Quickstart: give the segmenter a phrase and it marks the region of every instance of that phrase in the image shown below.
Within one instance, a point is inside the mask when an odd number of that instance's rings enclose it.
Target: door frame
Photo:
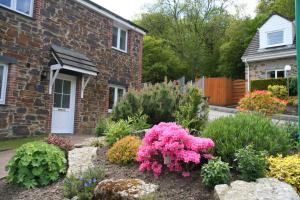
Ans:
[[[59,79],[71,81],[70,101],[70,108],[68,109],[73,109],[72,114],[72,124],[73,122],[72,130],[69,132],[63,134],[74,134],[75,127],[75,123],[76,105],[76,97],[77,93],[76,91],[77,81],[77,77],[72,75],[65,74],[59,73],[57,77],[57,79]],[[56,130],[56,131],[54,130],[53,125],[53,113],[55,110],[59,110],[59,108],[54,108],[54,92],[53,90],[51,109],[51,125],[50,130],[51,128],[51,133],[61,133],[61,131]],[[54,91],[54,88],[53,89]]]

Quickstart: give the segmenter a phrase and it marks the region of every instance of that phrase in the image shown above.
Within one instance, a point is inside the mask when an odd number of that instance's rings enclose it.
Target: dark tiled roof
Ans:
[[[98,73],[98,71],[95,64],[88,58],[83,54],[55,45],[53,45],[52,44],[51,49],[55,56],[57,58],[61,65],[65,65],[82,69]]]

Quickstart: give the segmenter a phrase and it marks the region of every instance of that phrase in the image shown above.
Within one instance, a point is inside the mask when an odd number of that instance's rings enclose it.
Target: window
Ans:
[[[109,103],[108,112],[111,112],[114,106],[118,103],[121,98],[125,93],[125,89],[124,87],[116,86],[109,86]]]
[[[33,10],[33,6],[34,0],[0,0],[0,5],[2,5],[4,7],[8,8],[17,12],[28,16],[32,16]]]
[[[5,104],[6,89],[7,81],[8,69],[7,65],[1,64],[0,65],[0,104]]]
[[[70,101],[71,85],[71,81],[65,80],[57,79],[55,80],[54,97],[54,107],[57,108],[66,108],[66,109],[70,108]]]
[[[284,78],[285,76],[285,71],[283,70],[271,70],[266,72],[267,76],[267,78]]]
[[[281,44],[283,43],[283,39],[284,33],[283,31],[275,31],[277,32],[273,32],[267,33],[267,41],[268,45],[272,46],[273,45]]]
[[[124,52],[127,52],[127,31],[117,27],[113,27],[112,43],[112,47],[116,49],[120,50]]]

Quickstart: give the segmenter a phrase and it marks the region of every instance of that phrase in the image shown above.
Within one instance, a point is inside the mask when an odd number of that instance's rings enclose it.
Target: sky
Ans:
[[[134,19],[137,15],[141,13],[145,7],[146,4],[150,4],[156,1],[154,0],[91,0],[113,12],[125,18],[130,20]],[[233,0],[239,4],[244,6],[244,11],[243,13],[247,15],[254,16],[255,14],[255,8],[258,1],[259,0]],[[234,12],[234,8],[230,8],[230,12]]]

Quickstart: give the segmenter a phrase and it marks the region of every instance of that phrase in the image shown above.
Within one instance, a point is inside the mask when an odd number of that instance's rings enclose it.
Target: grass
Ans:
[[[47,136],[43,135],[41,136],[32,137],[24,138],[19,138],[13,139],[1,140],[0,143],[0,151],[15,149],[26,143],[36,141],[42,141]]]

